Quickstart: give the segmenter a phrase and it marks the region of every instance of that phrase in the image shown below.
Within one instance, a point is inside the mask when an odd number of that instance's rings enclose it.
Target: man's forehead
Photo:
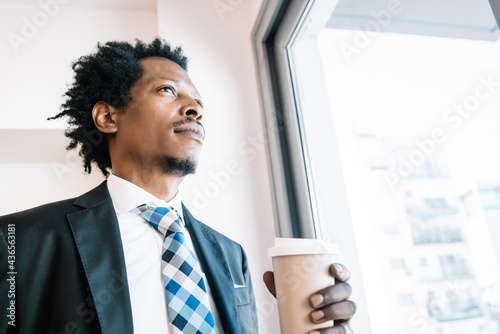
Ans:
[[[174,62],[166,58],[158,57],[149,57],[138,60],[140,63],[143,70],[143,76],[160,76],[168,74],[174,78],[177,78],[178,81],[182,76],[190,80],[186,72],[181,66]]]
[[[166,80],[175,82],[179,83],[181,82],[186,83],[194,87],[195,91],[199,96],[199,93],[185,70],[181,66],[174,62],[166,58],[160,57],[149,57],[138,60],[141,64],[143,71],[141,79],[146,83],[153,81],[160,80]]]

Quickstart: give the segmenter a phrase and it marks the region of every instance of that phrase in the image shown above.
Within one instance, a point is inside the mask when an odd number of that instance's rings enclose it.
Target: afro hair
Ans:
[[[127,42],[112,41],[102,45],[98,43],[96,52],[79,58],[71,65],[74,72],[74,80],[65,94],[66,100],[61,106],[61,112],[49,119],[56,119],[67,116],[69,125],[65,132],[66,137],[71,140],[66,149],[71,150],[79,147],[79,154],[83,159],[84,168],[86,172],[91,173],[91,166],[94,162],[106,177],[109,173],[108,169],[112,166],[107,143],[102,133],[96,128],[92,116],[92,109],[97,102],[103,101],[112,106],[118,108],[125,107],[131,98],[129,92],[131,88],[142,76],[142,68],[139,60],[149,57],[161,57],[171,60],[187,71],[187,58],[183,55],[181,47],[173,48],[164,40],[157,38],[148,45],[137,39],[135,46]]]

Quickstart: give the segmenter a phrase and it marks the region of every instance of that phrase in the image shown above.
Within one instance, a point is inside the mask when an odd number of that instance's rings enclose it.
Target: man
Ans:
[[[0,290],[1,310],[7,310],[0,327],[3,332],[40,333],[257,333],[256,308],[246,256],[241,246],[196,220],[183,205],[176,194],[184,176],[195,171],[205,132],[201,122],[204,116],[201,97],[186,72],[187,59],[182,55],[180,48],[173,49],[164,41],[157,39],[148,45],[138,41],[135,46],[120,41],[98,46],[97,53],[82,57],[73,64],[75,81],[66,94],[67,99],[56,118],[68,116],[70,127],[65,133],[71,140],[68,150],[79,147],[86,171],[90,173],[93,162],[108,178],[106,182],[80,197],[46,205],[0,218]],[[332,273],[339,282],[311,296],[311,304],[315,307],[310,320],[319,323],[334,319],[337,325],[320,333],[350,333],[348,323],[355,310],[354,302],[346,300],[350,297],[349,272],[340,265],[332,265]],[[263,277],[270,291],[274,293],[273,273],[267,271]],[[179,249],[185,250],[185,257],[177,258]],[[15,254],[13,250],[12,235],[15,239]],[[15,318],[15,327],[8,323]]]

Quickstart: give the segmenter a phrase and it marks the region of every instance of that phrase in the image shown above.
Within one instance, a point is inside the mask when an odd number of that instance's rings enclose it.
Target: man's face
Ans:
[[[200,95],[187,74],[179,65],[167,59],[159,57],[151,57],[140,60],[143,70],[142,76],[130,90],[131,100],[121,113],[117,121],[117,130],[114,142],[117,154],[119,160],[126,161],[126,165],[140,168],[145,171],[165,173],[182,176],[194,172],[205,135],[204,130],[200,122],[203,115],[203,109]]]

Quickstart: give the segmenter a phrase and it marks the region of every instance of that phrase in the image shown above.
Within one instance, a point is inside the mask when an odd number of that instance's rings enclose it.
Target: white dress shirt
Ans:
[[[179,193],[168,203],[157,198],[143,189],[130,182],[111,174],[108,178],[107,184],[118,220],[125,261],[132,313],[134,333],[139,334],[157,334],[174,333],[168,316],[163,278],[161,272],[161,262],[163,235],[139,215],[140,211],[137,207],[143,204],[156,207],[160,206],[173,207],[179,215],[184,226],[182,206]],[[222,327],[206,277],[202,274],[206,284],[211,310],[214,317],[216,333],[222,333]],[[189,233],[187,229],[183,228],[183,232],[188,245],[198,258]]]

